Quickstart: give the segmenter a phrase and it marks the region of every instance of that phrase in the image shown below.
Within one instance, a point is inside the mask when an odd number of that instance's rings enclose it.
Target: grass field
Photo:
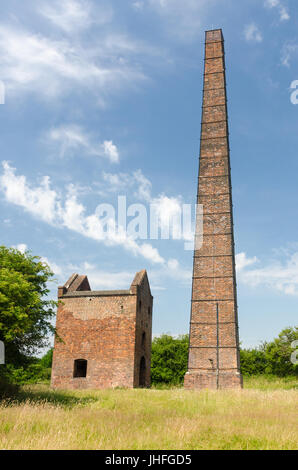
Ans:
[[[297,409],[298,395],[297,380],[252,378],[245,381],[245,388],[241,391],[205,391],[201,392],[185,391],[179,388],[159,390],[155,389],[60,392],[51,391],[47,385],[39,385],[23,388],[18,399],[14,402],[5,402],[0,405],[0,449],[107,449],[111,450],[130,449],[169,450],[184,449],[298,449]]]

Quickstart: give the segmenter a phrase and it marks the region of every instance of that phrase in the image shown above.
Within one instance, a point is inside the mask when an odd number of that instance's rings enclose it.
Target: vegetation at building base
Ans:
[[[5,345],[5,365],[0,366],[0,395],[9,394],[14,385],[34,380],[38,376],[45,376],[44,368],[34,356],[40,349],[48,346],[48,336],[55,331],[50,320],[55,316],[57,303],[48,299],[49,290],[47,285],[54,277],[48,265],[38,257],[32,255],[28,252],[22,253],[16,249],[0,246],[0,339]]]
[[[273,342],[264,343],[258,348],[240,350],[241,368],[245,386],[251,388],[253,383],[258,388],[266,389],[277,388],[290,388],[297,387],[298,366],[291,363],[291,356],[294,350],[291,346],[292,342],[298,339],[298,328],[285,328]],[[187,370],[189,335],[173,337],[168,334],[153,338],[152,347],[151,380],[153,388],[161,388],[182,387],[184,376]],[[6,369],[6,377],[11,383],[19,385],[41,383],[49,383],[50,379],[53,350],[51,348],[41,359],[26,357],[19,358],[18,364],[7,364]]]
[[[0,246],[0,341],[5,342],[6,364],[0,367],[0,397],[9,395],[16,390],[16,386],[43,382],[49,383],[51,371],[52,355],[52,349],[41,359],[36,357],[38,350],[47,346],[47,338],[55,331],[50,320],[55,316],[57,303],[48,299],[49,290],[48,285],[53,279],[53,274],[47,264],[42,261],[39,257],[33,256],[28,252],[22,253],[16,249]],[[290,359],[294,350],[291,345],[294,341],[298,340],[298,327],[284,329],[277,338],[254,349],[241,349],[241,370],[244,377],[260,376],[287,377],[298,377],[298,366],[293,365]],[[187,369],[189,339],[187,334],[176,337],[168,335],[153,338],[152,349],[151,377],[153,387],[160,387],[181,386]]]
[[[294,365],[291,361],[291,356],[295,349],[291,345],[294,341],[298,340],[298,327],[284,329],[273,342],[263,343],[259,348],[249,349],[241,349],[240,353],[241,369],[243,376],[256,376],[263,375],[281,377],[298,377],[298,365]],[[188,350],[188,335],[184,335],[176,338],[168,335],[163,335],[153,339],[152,348],[152,353],[151,376],[153,386],[160,386],[162,384],[175,386],[183,383],[183,379],[187,370]]]
[[[151,374],[151,380],[153,385],[162,384],[178,385],[183,383],[184,376],[187,370],[188,355],[189,339],[188,335],[182,335],[176,338],[166,334],[155,338],[152,341]]]

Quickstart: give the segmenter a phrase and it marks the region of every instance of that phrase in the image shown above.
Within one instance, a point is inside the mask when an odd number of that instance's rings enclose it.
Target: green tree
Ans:
[[[153,339],[152,346],[151,373],[152,384],[165,383],[175,385],[183,383],[184,376],[187,370],[188,354],[189,339],[188,335],[182,335],[177,338],[167,335],[162,335]]]
[[[267,374],[271,374],[279,376],[298,375],[298,365],[294,365],[291,361],[291,356],[295,349],[298,349],[291,346],[293,342],[298,340],[298,327],[293,327],[295,328],[288,327],[281,332],[278,337],[271,342],[265,343],[262,347],[265,355],[266,363],[266,367],[265,371]]]
[[[50,321],[55,314],[57,303],[48,299],[49,292],[47,283],[53,279],[53,274],[47,264],[41,261],[40,257],[32,256],[28,251],[24,254],[15,249],[0,246],[0,339],[5,343],[6,353],[6,359],[8,363],[22,362],[24,356],[33,355],[39,348],[47,346],[49,333],[53,333],[54,329]]]
[[[244,375],[259,375],[265,373],[266,365],[266,361],[265,352],[260,348],[255,349],[240,349],[240,357],[241,373]]]
[[[52,348],[40,359],[40,363],[42,367],[46,368],[50,368],[52,367],[53,353],[53,348]]]

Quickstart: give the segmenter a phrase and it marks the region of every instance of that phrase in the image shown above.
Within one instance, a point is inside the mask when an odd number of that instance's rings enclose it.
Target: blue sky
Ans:
[[[154,297],[153,334],[188,332],[191,290],[192,252],[184,250],[184,240],[132,240],[119,236],[108,242],[98,238],[98,205],[105,203],[116,205],[118,195],[126,195],[129,203],[157,204],[162,214],[173,214],[183,204],[195,204],[201,115],[204,30],[222,27],[225,39],[237,269],[240,336],[243,346],[254,346],[277,335],[283,327],[297,324],[298,298],[298,190],[297,179],[298,107],[291,102],[291,83],[298,78],[298,5],[294,0],[183,0],[95,1],[89,0],[29,1],[11,0],[2,3],[0,26],[0,79],[5,86],[5,104],[0,105],[1,140],[0,197],[0,216],[1,244],[27,249],[47,260],[54,271],[58,283],[64,283],[72,272],[87,274],[93,289],[128,288],[137,270],[147,268]],[[55,298],[57,288],[53,284],[52,291]]]

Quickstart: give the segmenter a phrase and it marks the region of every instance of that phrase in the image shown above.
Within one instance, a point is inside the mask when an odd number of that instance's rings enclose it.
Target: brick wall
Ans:
[[[152,322],[152,307],[153,301],[146,272],[142,270],[136,277],[128,291],[112,291],[106,292],[100,291],[82,290],[82,286],[86,288],[89,284],[84,275],[79,281],[77,275],[58,290],[60,303],[57,313],[56,329],[59,337],[55,342],[52,373],[52,387],[65,389],[86,388],[135,387],[139,385],[141,360],[143,356],[146,364],[144,386],[150,385],[151,340]],[[87,360],[87,375],[83,378],[74,377],[74,362],[79,359]],[[142,341],[143,333],[145,333],[145,341]],[[150,315],[147,313],[150,307]]]

